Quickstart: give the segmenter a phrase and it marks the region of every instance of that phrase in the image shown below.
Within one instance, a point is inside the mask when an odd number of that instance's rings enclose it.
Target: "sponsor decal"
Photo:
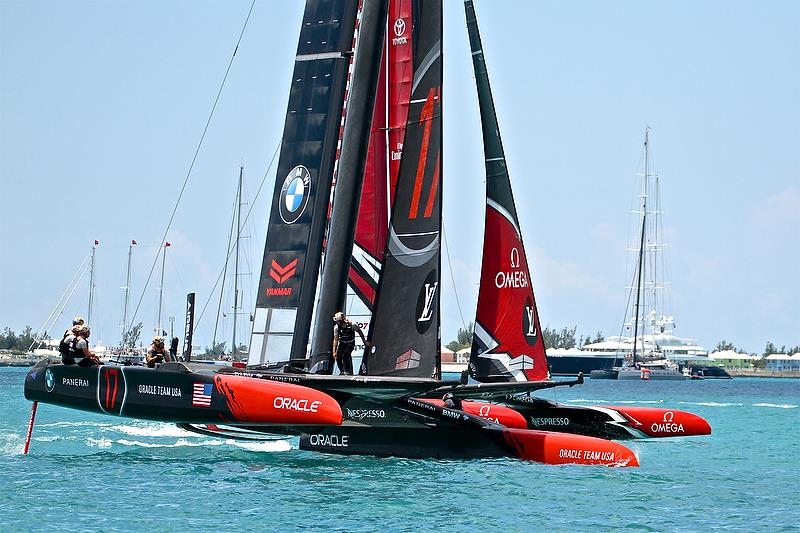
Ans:
[[[279,214],[284,223],[289,224],[293,224],[301,217],[305,210],[308,203],[311,190],[311,177],[310,173],[306,167],[302,165],[298,165],[291,170],[285,178],[281,190],[279,201]]]
[[[614,452],[608,451],[589,450],[567,449],[563,448],[559,450],[559,457],[579,460],[600,461],[611,461],[615,460],[615,456]]]
[[[347,409],[347,417],[354,420],[371,419],[382,419],[386,417],[385,411],[378,409]]]
[[[156,385],[140,384],[137,391],[141,394],[149,395],[173,397],[181,397],[182,393],[180,387],[172,387],[160,385]]]
[[[498,289],[507,288],[524,288],[528,286],[527,276],[525,272],[521,271],[506,272],[500,271],[495,275],[495,284]]]
[[[55,381],[52,370],[49,367],[45,372],[45,386],[48,393],[54,391]]]
[[[62,377],[61,381],[62,385],[76,387],[89,387],[89,380],[84,378],[70,378]]]
[[[513,270],[509,271],[501,271],[496,274],[495,279],[495,284],[498,289],[506,288],[523,288],[528,287],[527,273],[523,270]],[[511,249],[510,260],[510,269],[520,269],[520,259],[519,250],[515,247]]]
[[[284,283],[295,275],[297,271],[298,259],[296,258],[284,266],[283,266],[274,260],[271,261],[271,268],[269,274],[273,280],[280,284]]]
[[[279,396],[274,399],[273,404],[274,408],[279,409],[292,410],[302,412],[310,412],[317,413],[318,409],[322,402],[318,400],[312,401],[305,399],[301,399],[282,397]]]
[[[655,422],[651,424],[651,431],[654,433],[684,433],[684,427],[682,423],[673,423],[674,416],[674,412],[668,411],[664,414],[662,423]]]
[[[313,446],[336,447],[349,447],[349,435],[340,435],[311,434],[309,437],[309,443]]]
[[[396,150],[392,150],[390,154],[390,157],[392,161],[400,161],[402,157],[403,143],[397,143],[396,146]]]
[[[408,44],[408,39],[405,35],[406,27],[406,23],[401,17],[395,20],[393,27],[393,31],[395,36],[392,40],[392,45]]]
[[[531,420],[532,425],[539,427],[540,426],[567,426],[571,424],[569,418],[563,417],[532,417]]]
[[[433,305],[434,301],[434,296],[438,286],[438,281],[433,283],[425,283],[424,287],[424,291],[421,295],[423,298],[423,302],[422,311],[417,321],[420,322],[431,320],[434,307]]]
[[[532,301],[530,297],[528,297],[525,302],[522,314],[522,320],[523,336],[526,342],[531,346],[535,346],[538,339],[537,333],[535,309]]]
[[[210,407],[213,390],[213,384],[199,383],[193,383],[192,407]]]

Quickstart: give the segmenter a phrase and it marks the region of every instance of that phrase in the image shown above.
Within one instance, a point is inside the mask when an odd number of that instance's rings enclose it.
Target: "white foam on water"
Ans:
[[[60,440],[60,436],[43,436],[39,437],[32,437],[32,440],[39,442],[50,442],[58,440]]]
[[[620,400],[586,399],[573,399],[569,400],[566,400],[566,403],[584,403],[603,404],[607,405],[626,404],[662,404],[665,402],[662,400]]]
[[[97,447],[103,449],[107,449],[111,447],[112,443],[111,439],[105,438],[96,439],[92,438],[87,438],[86,444],[93,447]]]
[[[36,424],[36,427],[52,427],[56,428],[63,427],[81,427],[85,426],[92,427],[99,427],[103,428],[108,427],[112,424],[108,423],[102,423],[86,421],[76,422],[61,421],[63,422],[58,422],[46,424]]]
[[[168,448],[189,447],[212,446],[218,446],[223,445],[226,443],[221,440],[191,441],[183,438],[171,444],[163,443],[144,442],[132,440],[122,439],[117,440],[116,443],[124,446],[152,448]]]
[[[761,407],[777,408],[788,409],[797,408],[798,406],[797,405],[787,404],[782,404],[762,403],[757,403],[752,406]]]
[[[744,405],[741,403],[735,403],[713,402],[678,402],[679,404],[688,405],[693,405],[711,407],[740,407]]]
[[[110,430],[120,432],[130,436],[143,437],[187,437],[192,435],[191,433],[176,426],[176,425],[168,423],[143,423],[141,424],[112,426],[106,430]]]
[[[265,441],[253,442],[229,440],[225,444],[230,444],[242,449],[255,452],[279,452],[290,451],[293,447],[291,443],[287,440]]]
[[[6,434],[3,439],[5,442],[0,443],[0,455],[22,455],[24,451],[24,440],[20,435],[12,434]]]

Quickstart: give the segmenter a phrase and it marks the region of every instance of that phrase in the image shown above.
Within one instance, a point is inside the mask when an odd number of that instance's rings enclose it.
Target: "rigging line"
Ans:
[[[236,220],[236,198],[234,201],[234,209],[232,210],[232,214],[228,237],[228,241],[226,247],[226,257],[223,268],[222,275],[223,283],[220,291],[218,307],[212,340],[212,351],[216,342],[216,340],[224,293],[225,278],[231,252],[231,244],[234,224]],[[234,197],[238,198],[238,185],[237,187],[237,192]]]
[[[225,85],[234,60],[254,7],[256,0],[253,0],[227,67],[207,120],[193,156],[182,186],[166,228],[162,237],[159,250],[152,264],[145,284],[131,319],[132,323],[135,319],[158,261],[159,256],[164,246],[169,230],[174,219],[195,164],[221,95]]]
[[[43,337],[47,329],[55,325],[55,320],[63,312],[63,308],[69,300],[75,289],[85,273],[85,268],[86,263],[91,256],[91,252],[89,252],[81,264],[53,309],[43,325],[34,337],[32,344],[28,347],[29,352],[36,343],[41,341],[40,337]],[[49,326],[51,319],[53,320],[53,324]],[[61,306],[61,311],[56,312]],[[69,291],[69,296],[66,295]],[[64,305],[61,304],[64,300]],[[67,296],[65,301],[65,296]]]
[[[445,229],[444,222],[442,222],[442,228],[443,240],[447,257],[448,266],[450,274],[456,302],[459,313],[464,331],[467,331],[467,326],[464,319],[462,310],[458,296],[458,292],[453,273],[452,267],[452,263],[450,258],[449,249],[445,233]]]
[[[269,164],[266,170],[243,222],[246,224],[256,204],[261,191],[266,180],[269,175],[281,147],[282,141],[277,143],[277,145]],[[221,271],[206,301],[202,310],[195,323],[195,329],[196,331],[199,327],[200,322],[221,279],[224,271]],[[232,252],[232,247],[228,252],[228,256],[226,259],[226,263]]]

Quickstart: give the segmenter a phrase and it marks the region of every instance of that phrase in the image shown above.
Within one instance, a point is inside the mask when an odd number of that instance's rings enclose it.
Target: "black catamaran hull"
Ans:
[[[107,366],[86,368],[43,360],[30,371],[25,381],[25,396],[29,400],[111,415],[177,423],[186,429],[225,438],[258,439],[266,435],[299,435],[302,449],[330,453],[433,458],[513,457],[553,464],[573,463],[618,466],[638,466],[638,460],[630,450],[619,444],[599,438],[505,426],[493,420],[463,410],[446,408],[431,401],[417,398],[463,387],[459,383],[426,379],[274,374],[208,370],[179,363],[166,364],[158,368]]]

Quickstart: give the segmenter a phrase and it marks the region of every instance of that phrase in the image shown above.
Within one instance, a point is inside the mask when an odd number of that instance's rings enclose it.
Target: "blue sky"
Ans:
[[[553,327],[577,325],[579,333],[618,334],[625,310],[626,256],[630,212],[645,125],[653,128],[653,159],[660,175],[677,332],[711,347],[724,338],[749,351],[762,351],[765,343],[800,345],[798,262],[800,215],[800,78],[796,67],[800,62],[800,2],[548,2],[477,1],[476,8],[542,322]],[[0,183],[3,189],[0,276],[0,324],[18,330],[42,325],[96,238],[102,242],[97,252],[96,339],[118,342],[128,241],[136,238],[133,289],[135,306],[250,4],[246,2],[76,2],[0,1]],[[203,305],[223,264],[239,164],[243,161],[250,200],[266,172],[265,190],[272,191],[274,176],[268,165],[280,139],[303,2],[258,1],[169,236],[165,313],[181,324],[185,293],[194,290]],[[445,104],[444,217],[459,297],[467,322],[474,313],[482,239],[483,201],[482,146],[462,2],[445,0]],[[269,208],[263,196],[253,205],[249,238],[250,271],[258,272]],[[443,341],[451,340],[461,322],[450,283],[443,291]],[[149,329],[155,319],[157,281],[144,295],[137,317]],[[62,329],[70,315],[86,313],[86,279],[55,329]],[[197,343],[210,344],[216,300],[201,321]],[[257,274],[243,279],[253,291]]]

